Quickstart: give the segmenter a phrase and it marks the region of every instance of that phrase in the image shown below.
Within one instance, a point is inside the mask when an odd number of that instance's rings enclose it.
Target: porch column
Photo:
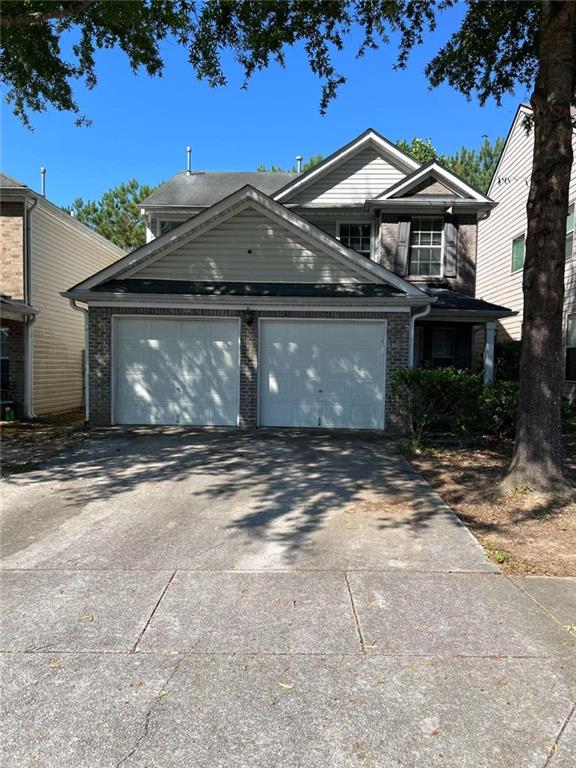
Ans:
[[[495,321],[485,322],[485,336],[484,359],[484,383],[488,383],[494,380],[494,354],[495,332]]]

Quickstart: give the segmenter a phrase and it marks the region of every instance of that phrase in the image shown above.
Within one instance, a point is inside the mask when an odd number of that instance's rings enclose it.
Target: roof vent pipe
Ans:
[[[297,171],[299,174],[302,170],[302,165],[303,157],[299,155],[297,157],[296,155]]]
[[[187,167],[186,174],[189,175],[191,174],[191,148],[189,145],[186,149],[187,159]]]
[[[40,167],[41,181],[41,194],[44,198],[46,195],[46,170],[48,170],[44,167]]]

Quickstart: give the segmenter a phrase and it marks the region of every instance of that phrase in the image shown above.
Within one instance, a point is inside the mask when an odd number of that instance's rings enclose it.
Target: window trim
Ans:
[[[526,248],[526,231],[523,231],[512,238],[511,242],[510,261],[510,274],[513,275],[523,272],[525,262]],[[523,251],[522,266],[517,269],[513,269],[513,255],[514,243],[521,238],[523,239]]]
[[[336,221],[336,239],[341,242],[340,235],[340,229],[342,225],[370,225],[370,252],[368,257],[370,260],[374,260],[374,220],[358,220],[352,221],[345,219]],[[359,253],[360,255],[365,256],[365,252],[359,252],[351,248],[355,253]]]
[[[446,221],[444,215],[439,215],[425,214],[423,215],[415,215],[410,218],[410,232],[408,245],[407,266],[407,277],[411,280],[440,280],[444,278],[445,236],[445,227]],[[422,220],[425,219],[439,219],[442,223],[441,232],[440,257],[440,272],[437,274],[417,275],[412,273],[411,269],[412,263],[411,253],[412,251],[412,244],[413,222],[416,220]],[[429,246],[414,246],[424,248]],[[431,247],[436,248],[439,246],[432,246]]]
[[[568,336],[570,321],[571,318],[574,318],[574,322],[576,325],[576,312],[571,312],[566,315],[566,326],[564,340],[564,363],[565,367],[564,374],[564,379],[566,383],[576,383],[576,378],[572,379],[567,377],[567,353],[569,349],[576,349],[576,346],[568,345]]]
[[[565,257],[565,263],[573,262],[574,256],[574,240],[576,233],[576,203],[574,200],[569,203],[568,208],[569,212],[571,207],[573,210],[573,219],[572,228],[570,231],[566,230],[565,237],[565,243],[569,234],[573,235],[572,236],[572,251],[569,257]]]

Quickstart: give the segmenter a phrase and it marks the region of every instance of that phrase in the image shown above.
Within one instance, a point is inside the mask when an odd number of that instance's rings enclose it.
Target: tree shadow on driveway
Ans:
[[[119,537],[139,536],[138,526],[161,527],[158,536],[172,527],[178,529],[173,533],[194,542],[198,526],[214,519],[224,531],[243,533],[238,545],[258,539],[281,544],[288,555],[302,550],[316,532],[323,528],[331,515],[339,515],[350,534],[368,526],[376,537],[387,529],[403,528],[414,534],[439,518],[454,526],[462,525],[430,492],[427,485],[396,452],[394,442],[379,435],[362,433],[243,432],[212,430],[139,428],[98,432],[68,453],[39,470],[5,479],[7,516],[14,508],[13,526],[18,524],[17,516],[33,506],[36,522],[35,537],[45,525],[47,532],[82,514],[87,505],[109,506]]]

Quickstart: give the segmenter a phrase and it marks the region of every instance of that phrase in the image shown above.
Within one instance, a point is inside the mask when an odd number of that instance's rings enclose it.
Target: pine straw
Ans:
[[[458,515],[485,548],[490,558],[509,573],[523,575],[576,576],[576,440],[571,436],[566,445],[566,474],[575,486],[575,493],[568,499],[527,490],[514,492],[504,495],[499,494],[498,485],[509,463],[512,445],[500,442],[488,443],[478,448],[460,448],[452,447],[430,448],[411,458],[411,462]]]

